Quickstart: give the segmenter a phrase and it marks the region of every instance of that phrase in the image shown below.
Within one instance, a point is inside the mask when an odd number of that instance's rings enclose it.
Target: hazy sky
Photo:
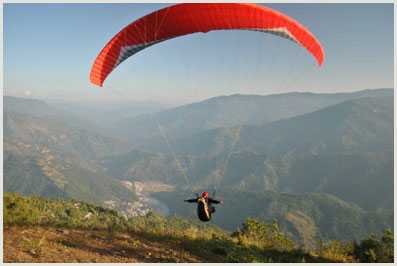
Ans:
[[[5,94],[37,98],[75,100],[127,100],[175,103],[190,102],[216,96],[238,93],[247,94],[268,94],[292,91],[339,92],[373,88],[393,87],[393,4],[283,4],[266,4],[294,18],[310,29],[323,45],[325,52],[325,63],[320,69],[306,50],[292,42],[269,34],[246,31],[217,31],[204,34],[194,34],[174,39],[149,47],[123,62],[107,79],[103,88],[95,87],[89,83],[89,72],[94,59],[110,38],[125,26],[140,17],[170,4],[4,4],[4,76]]]

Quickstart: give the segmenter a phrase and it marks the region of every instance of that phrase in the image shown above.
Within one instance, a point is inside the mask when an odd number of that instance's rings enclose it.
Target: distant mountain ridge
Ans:
[[[175,154],[197,156],[213,156],[246,150],[261,154],[281,155],[292,151],[297,153],[318,154],[324,151],[328,153],[337,152],[349,153],[356,152],[365,152],[392,151],[393,137],[393,98],[385,97],[373,97],[350,100],[306,114],[280,120],[263,125],[256,126],[250,125],[244,125],[236,127],[214,129],[197,133],[185,138],[178,138],[169,133],[168,140]],[[165,153],[170,152],[169,147],[163,137],[150,143],[140,146],[148,152],[160,152]]]
[[[169,134],[176,139],[187,137],[200,132],[211,129],[244,125],[263,125],[275,121],[311,112],[351,99],[366,97],[393,97],[393,89],[378,89],[374,90],[366,90],[349,93],[334,93],[323,94],[300,92],[296,92],[264,96],[256,95],[241,95],[221,96],[215,97],[199,102],[165,110],[161,112],[143,115],[129,119],[123,119],[116,124],[117,132],[119,136],[129,140],[130,143],[138,146],[143,142],[151,142],[160,136],[159,127],[161,127]]]
[[[60,115],[60,112],[46,103],[45,101],[37,99],[8,96],[3,97],[4,106],[4,112],[9,113],[28,114],[34,116],[41,116]]]

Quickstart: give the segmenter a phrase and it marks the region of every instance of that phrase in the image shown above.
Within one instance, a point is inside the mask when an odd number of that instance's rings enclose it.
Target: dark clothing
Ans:
[[[218,204],[222,202],[209,197],[207,198],[199,197],[191,199],[185,200],[185,202],[195,203],[199,204],[197,206],[197,212],[198,216],[201,221],[209,221],[211,218],[211,214],[215,212],[215,207],[211,206],[211,204]]]
[[[206,199],[209,204],[217,204],[221,203],[220,201],[213,199],[209,197]],[[185,202],[196,203],[198,202],[199,198],[201,198],[203,197],[199,197],[197,198],[196,198],[185,200]]]

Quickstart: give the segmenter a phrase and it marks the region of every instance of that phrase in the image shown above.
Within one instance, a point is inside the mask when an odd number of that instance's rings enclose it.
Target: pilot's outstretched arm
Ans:
[[[197,198],[195,198],[191,199],[183,200],[186,202],[193,203],[197,202]]]
[[[224,202],[217,200],[210,198],[208,198],[208,202],[212,204],[220,204]]]

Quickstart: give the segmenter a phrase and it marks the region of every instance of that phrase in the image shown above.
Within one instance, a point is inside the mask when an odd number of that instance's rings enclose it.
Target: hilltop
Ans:
[[[385,231],[382,238],[371,237],[359,243],[345,243],[337,241],[322,242],[316,250],[304,251],[283,233],[275,222],[264,223],[248,218],[240,229],[231,234],[212,225],[205,225],[175,217],[167,218],[151,213],[145,216],[127,219],[113,211],[79,201],[52,200],[36,197],[23,197],[17,194],[6,193],[4,197],[4,262],[11,262],[365,262],[393,262],[393,232]]]

